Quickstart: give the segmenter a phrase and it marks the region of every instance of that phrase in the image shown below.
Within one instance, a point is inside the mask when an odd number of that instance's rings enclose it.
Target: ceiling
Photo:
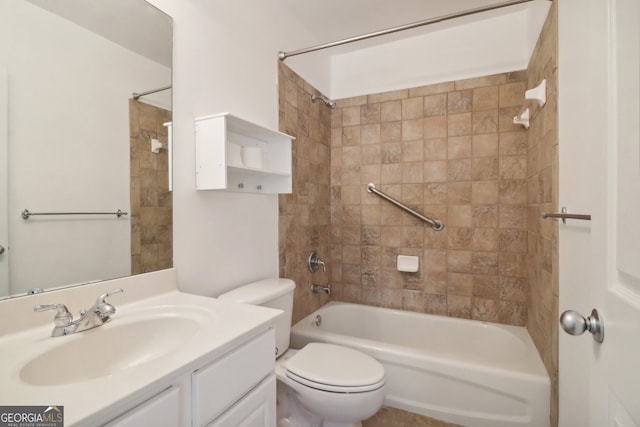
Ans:
[[[99,35],[167,67],[171,67],[172,63],[171,47],[172,43],[172,19],[161,11],[143,0],[68,0],[62,1],[40,0],[26,0],[36,5],[85,28]]]

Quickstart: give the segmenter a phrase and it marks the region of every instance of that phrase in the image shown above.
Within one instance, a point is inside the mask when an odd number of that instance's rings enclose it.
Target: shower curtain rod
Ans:
[[[154,93],[170,89],[173,87],[170,85],[167,86],[163,87],[156,89],[155,89],[140,93],[135,93],[137,92],[132,93],[132,99],[137,100],[141,97]]]
[[[453,19],[502,8],[529,2],[535,0],[512,0],[481,7],[475,8],[460,12],[450,14],[415,22],[357,36],[293,51],[289,52],[279,51],[278,58],[282,61],[289,57],[342,45],[371,38],[398,32]]]

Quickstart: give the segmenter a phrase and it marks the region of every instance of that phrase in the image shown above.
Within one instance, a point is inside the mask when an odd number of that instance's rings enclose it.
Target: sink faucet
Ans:
[[[116,310],[114,306],[104,300],[114,293],[124,292],[122,288],[118,288],[103,294],[99,296],[95,304],[88,310],[84,309],[80,311],[80,318],[74,321],[72,315],[64,304],[35,305],[34,311],[38,312],[52,310],[57,310],[54,320],[54,328],[51,334],[52,337],[56,337],[68,335],[78,332],[80,332],[100,326],[107,322]]]

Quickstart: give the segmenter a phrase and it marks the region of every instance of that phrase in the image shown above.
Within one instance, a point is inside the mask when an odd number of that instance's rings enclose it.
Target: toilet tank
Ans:
[[[274,328],[276,335],[276,357],[282,355],[289,347],[290,333],[292,318],[293,297],[295,288],[295,282],[289,279],[277,278],[271,278],[258,281],[247,284],[225,293],[221,294],[218,299],[261,306],[278,309],[285,312],[276,318],[271,326]]]

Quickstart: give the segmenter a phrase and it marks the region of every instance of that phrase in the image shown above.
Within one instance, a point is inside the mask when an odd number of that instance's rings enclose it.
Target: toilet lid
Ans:
[[[289,378],[308,386],[327,391],[344,392],[363,392],[377,389],[383,385],[385,379],[383,366],[375,359],[361,352],[337,345],[320,343],[309,343],[286,362],[285,367]]]

